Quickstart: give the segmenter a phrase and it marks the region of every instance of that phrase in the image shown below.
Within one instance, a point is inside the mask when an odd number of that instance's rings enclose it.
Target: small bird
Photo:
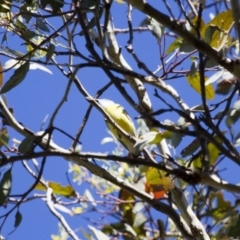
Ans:
[[[110,100],[106,99],[97,99],[98,102],[106,112],[112,119],[116,125],[128,134],[129,134],[129,137],[120,132],[118,128],[108,121],[106,119],[106,123],[109,129],[112,133],[121,143],[129,152],[135,156],[139,155],[139,150],[138,150],[133,146],[135,145],[136,131],[134,124],[132,120],[122,106]]]

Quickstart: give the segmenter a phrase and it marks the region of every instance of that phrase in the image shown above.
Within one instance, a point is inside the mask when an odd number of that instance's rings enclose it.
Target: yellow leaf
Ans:
[[[9,138],[7,128],[3,128],[0,132],[0,147],[4,146],[3,145],[7,147],[8,145]]]
[[[169,46],[166,52],[166,54],[170,54],[172,52],[176,49],[180,47],[182,45],[183,41],[183,39],[182,38],[178,38],[174,40]]]
[[[56,194],[61,195],[67,197],[75,197],[76,195],[75,191],[70,185],[66,186],[62,186],[61,184],[54,182],[48,182],[48,186],[53,189],[53,193]],[[39,182],[36,186],[35,189],[38,190],[46,191],[46,187],[44,185]]]
[[[55,235],[51,235],[51,239],[54,240],[61,240],[61,238],[59,236]]]
[[[119,193],[119,198],[124,201],[132,201],[132,203],[124,203],[120,205],[120,208],[124,213],[129,210],[133,209],[133,208],[135,204],[134,203],[134,199],[135,201],[134,195],[133,195],[125,190],[123,189],[121,189]]]
[[[218,159],[221,152],[217,147],[216,149],[216,146],[211,142],[207,145],[209,156],[209,162],[210,166],[214,165],[217,160]],[[193,161],[193,166],[196,168],[202,168],[202,154],[200,154],[200,156]],[[215,136],[214,138],[217,142],[221,144],[222,142],[219,136]]]
[[[115,0],[116,2],[121,4],[125,4],[125,1],[121,0]]]
[[[146,191],[149,192],[153,193],[156,198],[160,198],[163,197],[164,193],[166,193],[170,190],[174,188],[174,184],[170,176],[167,176],[165,172],[152,167],[151,167],[147,169],[146,176],[147,182],[145,188]]]
[[[234,23],[233,17],[231,8],[227,11],[225,11],[219,14],[215,17],[207,24],[204,27],[201,32],[201,34],[205,41],[212,47],[218,50],[220,50],[223,46],[227,44],[227,45],[230,44],[230,39],[229,35],[228,35]]]
[[[70,210],[72,210],[73,214],[79,214],[83,213],[83,208],[81,207],[74,207]]]
[[[197,72],[193,74],[189,73],[186,76],[187,80],[191,87],[195,90],[200,94],[201,94],[200,77],[200,76],[199,72]],[[209,85],[205,86],[205,91],[206,99],[211,100],[213,100],[215,96],[215,94],[214,89],[212,84],[207,84]],[[206,82],[208,78],[206,77],[204,77]]]

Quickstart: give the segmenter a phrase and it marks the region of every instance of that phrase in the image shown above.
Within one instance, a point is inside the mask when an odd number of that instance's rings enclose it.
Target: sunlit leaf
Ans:
[[[200,94],[201,94],[200,76],[199,72],[194,73],[196,74],[189,74],[189,72],[186,76],[187,80],[191,87],[195,90]],[[215,95],[214,93],[214,89],[212,85],[210,84],[206,86],[205,87],[205,91],[206,99],[211,100],[213,100]],[[204,77],[205,81],[207,81],[207,77]]]
[[[169,192],[174,186],[174,184],[170,176],[167,176],[165,172],[152,167],[150,167],[146,173],[146,179],[147,179],[145,191],[153,194],[155,198],[161,198],[165,195],[164,194]]]
[[[3,128],[0,133],[0,147],[4,145],[4,146],[8,147],[9,138],[7,128]]]
[[[88,225],[88,227],[91,231],[92,232],[95,239],[98,240],[110,240],[110,238],[105,234],[101,231],[92,226]]]
[[[125,2],[126,1],[120,0],[115,0],[117,3],[124,4]]]
[[[235,147],[239,147],[240,145],[240,131],[236,136],[234,141],[234,145]]]
[[[226,215],[227,211],[231,210],[232,208],[231,204],[230,202],[225,200],[222,192],[219,191],[219,192],[211,194],[212,201],[216,201],[215,205],[217,206],[213,208],[206,211],[206,215],[209,216],[213,217],[216,220],[222,220]]]
[[[219,71],[218,71],[215,73],[209,78],[208,79],[205,83],[205,87],[206,86],[217,81],[218,80],[223,76],[224,72],[224,70],[222,69]]]
[[[105,144],[110,142],[114,142],[114,139],[111,137],[106,137],[102,139],[101,144]]]
[[[151,131],[144,134],[139,137],[136,142],[134,146],[137,150],[139,152],[143,150],[143,148],[150,144],[157,144],[161,142],[164,138],[172,138],[170,137],[174,134],[172,132],[168,131],[151,130]]]
[[[67,185],[69,186],[62,186],[61,184],[54,182],[48,182],[48,186],[53,189],[53,193],[59,195],[61,195],[67,197],[75,197],[76,195],[75,190],[71,187],[73,186]],[[39,182],[35,188],[37,190],[45,191],[47,190],[45,186],[42,184],[40,183]]]
[[[11,2],[12,4],[12,0],[6,0],[8,1],[4,0],[1,0],[0,3],[0,13],[6,13],[10,12],[12,6]]]
[[[232,128],[230,127],[237,122],[240,117],[240,100],[237,100],[234,104],[232,108],[228,111],[228,114],[225,121],[228,128]]]
[[[71,210],[73,214],[79,214],[83,213],[83,208],[81,207],[73,207]]]
[[[70,209],[63,205],[55,203],[54,206],[54,208],[62,212],[69,214],[71,216],[73,216],[74,215],[71,209]]]
[[[183,39],[182,38],[178,38],[174,40],[169,46],[166,52],[166,54],[169,54],[178,48],[180,48],[181,44],[182,46]]]
[[[207,43],[212,47],[218,50],[218,51],[226,45],[228,45],[230,41],[230,39],[228,35],[234,23],[233,17],[231,8],[227,11],[222,12],[214,17],[209,23],[205,25],[201,32],[201,34]]]
[[[147,25],[152,34],[155,36],[157,40],[160,40],[164,33],[164,26],[157,21],[153,18],[150,18],[149,16],[148,21],[148,25]]]
[[[221,151],[211,142],[207,144],[208,151],[209,157],[209,162],[210,166],[214,165],[219,157],[221,153]],[[196,159],[193,161],[193,166],[197,168],[202,168],[202,154],[200,154],[200,156]],[[222,142],[222,141],[220,137],[219,136],[215,136],[214,138],[216,142],[217,141],[220,145]]]
[[[124,212],[131,210],[132,210],[135,204],[134,202],[135,198],[134,195],[133,195],[125,190],[123,189],[121,189],[119,193],[119,199],[123,200],[124,201],[134,201],[131,203],[126,203],[120,204],[120,209]]]
[[[84,195],[89,201],[89,203],[90,201],[92,205],[95,206],[97,205],[93,196],[91,192],[87,189],[86,189],[84,193]]]
[[[3,69],[11,69],[9,68],[17,69],[23,65],[24,63],[25,62],[21,62],[14,59],[11,59],[6,62],[5,63],[3,67]],[[52,73],[49,69],[44,66],[41,65],[37,63],[30,63],[29,69],[32,70],[36,70],[38,69],[46,72],[50,74],[52,74]]]
[[[143,212],[138,212],[135,217],[134,221],[133,226],[136,232],[137,229],[135,228],[142,226],[146,221],[147,223],[148,219],[145,214],[141,213]]]

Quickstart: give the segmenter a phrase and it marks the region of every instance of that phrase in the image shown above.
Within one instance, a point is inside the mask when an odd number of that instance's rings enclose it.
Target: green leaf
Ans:
[[[0,146],[4,145],[5,146],[7,147],[8,146],[9,138],[7,130],[7,128],[3,128],[0,133]]]
[[[204,27],[201,32],[201,34],[205,41],[212,47],[218,50],[218,51],[230,43],[230,37],[228,36],[231,29],[234,23],[233,17],[231,8],[227,11],[225,11],[220,13],[207,24]]]
[[[7,32],[5,32],[2,38],[1,44],[2,44],[6,41],[7,43]]]
[[[14,226],[15,228],[19,226],[22,220],[22,216],[20,212],[18,211],[20,210],[18,210],[15,216],[15,221]]]
[[[18,151],[23,154],[26,154],[32,152],[32,151],[34,147],[35,136],[30,135],[26,137],[20,144],[18,148]]]
[[[180,48],[181,44],[182,46],[183,40],[182,38],[178,38],[176,39],[171,43],[166,52],[166,54],[169,54],[178,48]]]
[[[12,178],[11,169],[10,169],[6,171],[3,176],[0,183],[0,206],[2,206],[6,201],[6,200],[8,197],[11,191],[12,183]]]
[[[88,227],[91,231],[94,237],[94,239],[99,240],[110,240],[110,239],[106,234],[92,226],[88,225]]]
[[[88,30],[89,29],[91,29],[96,25],[96,21],[99,21],[102,15],[103,11],[103,7],[99,7],[98,14],[98,16],[95,16],[91,19],[87,25]],[[97,19],[95,18],[97,17]]]
[[[194,73],[196,74],[192,74],[190,73],[186,74],[186,78],[191,87],[195,90],[200,94],[201,94],[200,77],[200,76],[199,72]],[[206,86],[205,87],[205,91],[206,99],[211,100],[213,100],[215,95],[214,93],[214,89],[212,85],[210,84]],[[204,77],[206,82],[208,78],[206,77]]]
[[[52,7],[53,13],[58,13],[58,12],[62,7],[63,9],[64,3],[64,1],[62,0],[41,0],[41,4],[43,7],[44,8],[48,5],[50,5]]]
[[[174,132],[171,137],[171,143],[174,148],[175,148],[181,143],[182,139],[182,134],[175,132]]]
[[[196,47],[190,44],[184,39],[179,37],[179,38],[176,39],[171,43],[166,52],[168,54],[175,50],[175,49],[179,48],[179,51],[182,52],[190,52],[196,49]],[[197,35],[196,29],[195,28],[198,27],[199,27],[200,32],[203,28],[205,23],[204,22],[201,18],[200,22],[197,15],[195,18],[191,20],[191,24],[195,27],[193,29],[188,21],[186,24],[186,28],[188,29],[190,28],[192,29],[189,30],[191,34]]]
[[[159,198],[163,197],[163,194],[174,188],[174,184],[171,178],[172,177],[167,176],[167,175],[164,171],[151,167],[149,167],[146,173],[146,181],[147,179],[145,190],[148,189],[147,192],[149,192],[153,193],[155,198]]]
[[[27,74],[27,73],[29,70],[30,63],[27,61],[28,62],[21,63],[23,64],[19,67],[5,84],[1,90],[0,93],[1,94],[5,93],[9,91],[13,88],[15,87],[23,81]]]
[[[0,13],[7,13],[11,11],[12,3],[11,5],[12,1],[13,0],[6,0],[8,1],[2,0],[0,0]]]
[[[233,107],[228,114],[226,120],[226,124],[229,129],[233,124],[237,122],[237,121],[240,117],[240,100],[238,100],[234,103]]]
[[[25,19],[26,23],[30,23],[29,22],[31,19],[32,18],[31,11],[29,8],[29,4],[26,3],[20,7],[20,9],[21,17]]]
[[[150,18],[149,16],[148,27],[151,32],[156,38],[158,40],[160,40],[164,33],[164,26],[157,21],[153,18]]]
[[[232,238],[237,239],[240,235],[240,227],[239,229],[240,223],[240,215],[238,214],[237,214],[233,217],[231,217],[230,225],[227,229],[227,236],[232,239]]]
[[[216,88],[215,93],[223,95],[225,95],[231,92],[231,91],[234,87],[237,81],[237,80],[235,77],[231,79],[224,79],[217,84],[217,90]]]
[[[134,222],[133,225],[134,228],[137,228],[141,226],[146,222],[149,220],[147,219],[146,215],[141,212],[137,212],[135,216]]]
[[[182,157],[185,157],[194,153],[200,146],[199,139],[197,138],[193,140],[187,147],[183,149],[181,153],[180,153]]]
[[[62,186],[61,184],[54,182],[50,181],[49,183],[48,181],[48,186],[53,189],[53,193],[56,194],[61,195],[67,197],[75,197],[76,195],[75,191],[73,187],[69,185],[65,186]],[[37,190],[46,191],[46,187],[43,184],[39,183],[38,183],[35,188]]]
[[[46,56],[46,62],[48,62],[50,60],[54,53],[55,49],[55,45],[54,44],[50,44],[48,48],[48,50]]]
[[[85,10],[88,9],[86,10],[91,10],[95,8],[98,3],[99,6],[99,0],[81,0],[81,8]]]
[[[37,28],[38,28],[43,31],[47,32],[51,32],[50,31],[48,27],[44,21],[40,19],[37,19],[36,24]]]
[[[240,145],[240,131],[236,136],[234,141],[234,145],[235,147],[239,147]]]

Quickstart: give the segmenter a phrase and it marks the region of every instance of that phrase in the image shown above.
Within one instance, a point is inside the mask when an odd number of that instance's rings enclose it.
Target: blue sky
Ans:
[[[55,67],[47,67],[54,73],[51,75],[41,70],[33,70],[29,72],[25,80],[18,86],[6,94],[8,102],[8,106],[14,108],[14,115],[18,121],[28,128],[35,132],[39,131],[45,117],[52,114],[63,95],[67,84],[67,79]],[[16,231],[8,237],[9,240],[16,239],[34,240],[50,239],[50,234],[57,234],[58,230],[58,221],[55,217],[51,215],[43,200],[39,199],[20,205],[20,211],[23,216],[23,221]],[[55,126],[64,130],[70,135],[75,136],[87,109],[90,104],[79,93],[73,84],[67,100],[59,112],[55,121]],[[101,140],[108,135],[103,116],[94,108],[81,138],[83,151],[92,152],[101,152],[112,151],[115,145],[110,143],[101,146]],[[154,71],[160,63],[159,56],[159,47],[155,38],[149,32],[135,33],[133,47],[139,58],[147,63],[150,70]],[[97,91],[109,81],[106,75],[100,70],[96,68],[82,69],[77,75],[86,89],[91,95],[95,95]],[[68,162],[60,158],[48,158],[43,176],[45,180],[52,180],[63,184],[68,184],[66,173],[68,170]],[[13,185],[12,194],[20,194],[25,191],[33,184],[34,180],[27,172],[20,162],[13,165]],[[174,87],[190,107],[199,104],[201,97],[193,89],[189,87],[184,77],[167,82]],[[113,19],[116,28],[127,28],[127,21],[125,16],[127,12],[127,5],[114,3],[113,6]],[[101,97],[110,99],[124,106],[124,107],[132,118],[138,117],[138,113],[133,110],[116,90],[112,85],[105,94]],[[118,34],[117,37],[122,48],[122,53],[133,69],[141,73],[145,73],[138,68],[131,55],[127,52],[125,48],[128,38],[128,34]],[[62,213],[73,230],[80,226],[86,228],[89,222],[85,219],[92,215],[70,217],[69,215]],[[56,131],[53,133],[53,140],[60,146],[68,149],[72,143],[71,139]],[[153,95],[155,90],[150,86],[146,86],[153,104],[153,109],[157,110],[163,107],[163,103],[158,101]],[[2,235],[7,237],[7,234],[13,230],[14,220],[14,213],[8,220],[3,229]],[[136,28],[145,17],[136,10],[133,10],[133,26]],[[17,43],[14,37],[9,34],[8,44],[13,47],[26,51],[24,47]],[[238,180],[236,174],[231,174],[231,171],[224,171],[220,174],[234,183]],[[83,37],[78,37],[78,50],[84,54],[88,54],[85,48],[85,41]],[[156,118],[161,121],[168,119],[172,121],[177,121],[178,117],[176,114],[166,114]],[[22,141],[24,138],[9,128],[10,146],[12,145],[12,137]],[[76,189],[82,194],[89,185],[83,184],[78,186],[75,182]],[[164,7],[160,2],[149,1],[162,11]],[[222,169],[227,166],[230,170],[235,167],[230,160],[225,167],[225,164],[221,165]],[[4,81],[6,82],[14,71],[10,71],[4,75]],[[64,63],[67,62],[67,59],[57,57],[57,61]],[[180,147],[176,149],[176,155],[179,156],[182,148]],[[171,103],[172,101],[168,96],[163,95],[165,99]],[[7,58],[1,56],[1,61],[3,65]],[[189,68],[189,63],[181,66],[185,69]],[[206,22],[210,20],[207,14],[205,14]],[[184,140],[182,147],[188,143]],[[0,170],[4,172],[9,166]],[[84,239],[80,233],[80,238]],[[77,59],[75,63],[80,62]],[[47,121],[44,127],[47,127]],[[8,205],[7,211],[11,205]],[[127,86],[127,90],[131,91]]]

